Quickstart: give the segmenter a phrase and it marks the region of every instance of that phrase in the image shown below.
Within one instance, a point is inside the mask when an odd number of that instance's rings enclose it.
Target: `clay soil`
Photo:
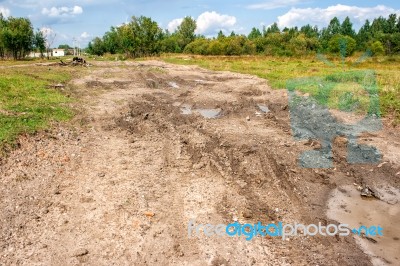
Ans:
[[[334,169],[307,169],[299,167],[298,156],[304,151],[318,148],[318,141],[295,141],[291,130],[287,95],[285,90],[272,90],[265,80],[253,76],[226,72],[215,72],[192,66],[178,66],[156,61],[139,62],[97,62],[84,76],[67,84],[65,91],[77,99],[74,107],[78,114],[72,122],[60,125],[32,136],[21,136],[16,147],[0,164],[0,265],[267,265],[371,265],[371,259],[357,244],[354,237],[293,237],[284,241],[280,238],[260,237],[247,241],[242,237],[207,237],[203,234],[188,236],[188,221],[194,218],[198,224],[215,224],[271,222],[330,224],[339,222],[326,218],[327,203],[333,189],[354,184],[377,186],[384,184],[400,189],[400,135],[396,129],[386,127],[380,132],[364,134],[359,141],[377,146],[383,155],[383,165],[349,165],[346,160],[346,139],[337,137],[334,144]],[[188,115],[182,114],[181,108],[188,105],[195,109],[221,109],[217,118],[205,118],[195,111]],[[267,106],[271,112],[263,114],[257,107],[258,103]]]

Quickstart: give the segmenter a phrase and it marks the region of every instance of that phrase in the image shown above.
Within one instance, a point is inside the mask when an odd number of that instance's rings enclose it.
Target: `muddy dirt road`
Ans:
[[[400,258],[396,252],[380,254],[379,249],[400,247],[399,232],[394,226],[383,241],[387,246],[370,251],[368,245],[380,245],[359,237],[296,236],[283,240],[278,237],[257,237],[247,242],[244,237],[188,236],[188,222],[194,218],[197,224],[227,224],[237,221],[241,223],[274,222],[313,224],[347,223],[335,219],[335,215],[327,215],[329,206],[342,209],[345,214],[357,213],[345,204],[330,202],[336,194],[343,194],[344,198],[359,197],[356,184],[369,186],[380,191],[381,200],[360,202],[367,207],[372,202],[386,204],[391,208],[386,221],[399,217],[400,179],[400,134],[394,129],[387,128],[375,134],[367,134],[360,140],[376,146],[383,154],[382,163],[375,165],[349,165],[346,160],[346,139],[336,138],[334,148],[334,169],[305,169],[298,166],[297,158],[302,151],[317,149],[320,144],[311,141],[295,142],[292,135],[286,91],[270,90],[266,81],[252,76],[223,72],[214,72],[191,66],[177,66],[155,61],[137,62],[96,63],[83,78],[71,81],[65,89],[79,99],[76,106],[81,112],[73,122],[33,136],[21,137],[19,148],[13,151],[0,165],[0,265],[250,265],[369,265],[400,264]]]

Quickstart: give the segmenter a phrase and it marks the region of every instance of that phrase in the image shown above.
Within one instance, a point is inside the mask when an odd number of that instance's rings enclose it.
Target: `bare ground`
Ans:
[[[155,61],[138,63],[97,63],[84,78],[72,81],[66,88],[80,100],[76,108],[83,108],[74,122],[68,125],[55,125],[53,129],[33,136],[22,136],[19,141],[19,146],[0,162],[0,265],[20,264],[25,265],[240,265],[371,265],[371,259],[357,244],[353,237],[295,237],[284,241],[279,238],[257,237],[250,241],[240,238],[194,236],[188,237],[188,223],[191,218],[202,224],[274,222],[301,223],[338,223],[327,218],[327,202],[333,189],[358,183],[378,186],[383,184],[399,188],[400,134],[394,129],[386,128],[381,132],[364,136],[361,141],[376,145],[384,155],[384,165],[349,165],[346,161],[346,141],[338,137],[335,142],[334,155],[335,168],[323,170],[298,168],[297,158],[301,151],[317,148],[319,143],[295,142],[291,132],[286,92],[271,90],[265,81],[252,76],[225,72],[214,72],[191,66],[177,66]],[[180,108],[186,104],[196,109],[206,108],[221,109],[221,116],[215,119],[207,119],[198,114],[183,115]],[[265,104],[272,111],[266,114],[258,114],[257,104]]]

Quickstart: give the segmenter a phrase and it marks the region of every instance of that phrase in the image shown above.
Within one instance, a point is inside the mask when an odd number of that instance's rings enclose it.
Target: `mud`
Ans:
[[[252,76],[225,72],[215,72],[191,66],[177,66],[155,61],[140,62],[98,62],[84,77],[67,84],[65,90],[80,99],[81,114],[70,125],[55,125],[52,130],[33,136],[21,137],[18,148],[1,161],[0,200],[2,212],[0,216],[0,264],[39,264],[102,265],[106,264],[147,265],[371,265],[379,259],[385,263],[385,254],[369,253],[354,236],[342,237],[292,237],[284,241],[280,238],[257,237],[248,242],[243,238],[188,236],[188,222],[192,219],[204,224],[274,222],[314,224],[338,223],[344,217],[327,215],[328,203],[335,189],[356,183],[376,188],[388,186],[399,189],[399,148],[391,144],[399,142],[399,133],[394,129],[386,128],[373,134],[362,135],[358,142],[375,145],[383,155],[382,164],[348,164],[347,159],[347,140],[340,137],[334,139],[332,149],[333,167],[328,169],[308,169],[300,167],[298,158],[301,152],[320,149],[321,144],[311,140],[295,141],[291,128],[287,92],[270,89],[266,81]],[[218,117],[207,118],[194,110],[218,109]],[[268,108],[269,112],[261,112],[259,103]],[[399,247],[399,241],[393,240],[394,247]],[[367,206],[372,202],[361,202]]]

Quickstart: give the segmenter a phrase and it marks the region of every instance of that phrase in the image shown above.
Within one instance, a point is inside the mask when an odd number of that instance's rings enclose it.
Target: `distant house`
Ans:
[[[64,49],[53,49],[52,53],[53,57],[61,57],[65,56],[65,52]]]
[[[28,56],[28,57],[33,58],[41,58],[43,55],[43,57],[47,57],[47,53],[43,53],[43,54],[36,52],[31,52]]]

